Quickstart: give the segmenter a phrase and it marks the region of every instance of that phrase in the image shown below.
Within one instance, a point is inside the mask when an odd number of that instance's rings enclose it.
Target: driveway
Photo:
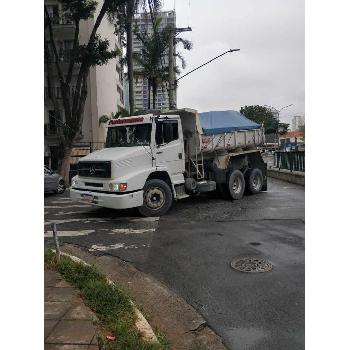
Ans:
[[[191,198],[175,204],[169,214],[161,218],[141,218],[135,210],[117,211],[71,202],[66,194],[59,196],[46,196],[45,201],[46,244],[51,245],[50,224],[55,220],[60,236],[60,241],[75,244],[93,254],[100,255],[106,254],[116,256],[131,263],[140,270],[153,276],[175,291],[202,314],[209,324],[223,339],[228,348],[236,350],[304,349],[304,187],[269,178],[268,192],[246,197],[239,201],[226,201],[214,194]],[[267,273],[245,273],[234,270],[230,265],[231,261],[246,256],[267,259],[274,267]]]

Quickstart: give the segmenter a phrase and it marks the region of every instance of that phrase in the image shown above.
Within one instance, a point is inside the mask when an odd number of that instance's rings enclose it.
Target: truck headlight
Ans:
[[[127,187],[127,183],[110,183],[109,186],[110,191],[126,191]]]
[[[72,183],[71,186],[74,187],[78,186],[78,181],[76,179],[72,179]]]

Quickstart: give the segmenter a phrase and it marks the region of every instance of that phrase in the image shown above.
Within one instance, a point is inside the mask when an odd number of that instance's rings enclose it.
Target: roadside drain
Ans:
[[[264,259],[255,257],[243,257],[245,258],[241,258],[233,260],[230,265],[234,269],[241,272],[252,273],[258,273],[267,272],[272,270],[273,266],[270,262]]]

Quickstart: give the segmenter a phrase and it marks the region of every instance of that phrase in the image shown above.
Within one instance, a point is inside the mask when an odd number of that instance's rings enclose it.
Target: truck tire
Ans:
[[[164,215],[170,208],[172,204],[173,198],[171,190],[169,186],[165,181],[158,179],[147,180],[143,189],[144,193],[144,199],[143,206],[137,208],[140,214],[147,217]]]
[[[243,197],[245,188],[245,180],[243,175],[241,171],[239,170],[233,170],[230,174],[228,181],[228,187],[229,193],[232,199],[237,200],[235,199],[240,199]]]
[[[263,180],[263,176],[262,171],[258,168],[254,168],[250,173],[248,178],[249,190],[250,193],[255,194],[261,191],[263,186],[264,181]]]

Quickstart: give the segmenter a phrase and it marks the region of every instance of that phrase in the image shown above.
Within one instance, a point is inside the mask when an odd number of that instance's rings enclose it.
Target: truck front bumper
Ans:
[[[103,207],[117,209],[124,209],[138,207],[143,205],[143,190],[136,191],[131,193],[123,194],[105,193],[94,191],[88,191],[70,188],[70,196],[72,200]]]

